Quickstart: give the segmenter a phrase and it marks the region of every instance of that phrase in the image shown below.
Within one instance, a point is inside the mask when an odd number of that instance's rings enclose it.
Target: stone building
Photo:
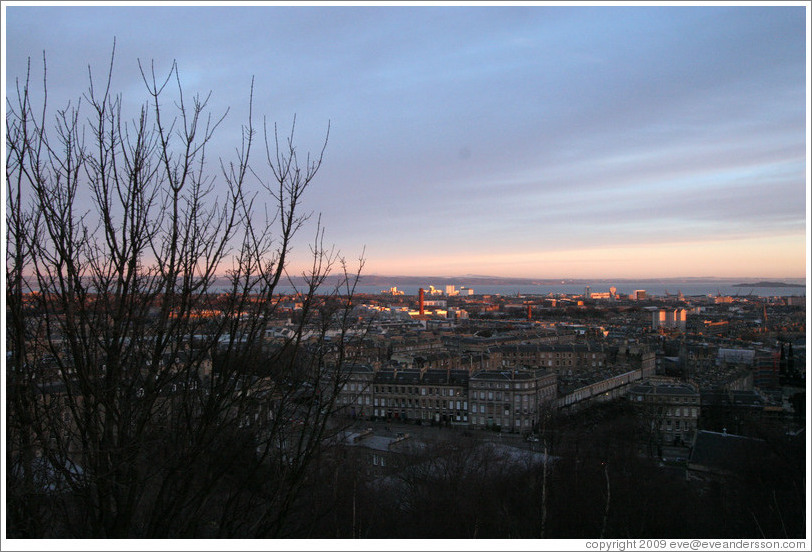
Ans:
[[[468,425],[468,385],[469,375],[467,370],[404,370],[395,369],[380,371],[375,374],[373,386],[373,417],[402,421],[414,421],[419,420],[423,423],[440,423]]]
[[[569,374],[591,368],[600,368],[607,364],[608,358],[607,349],[598,344],[586,343],[582,344],[526,344],[504,345],[492,348],[492,352],[501,354],[503,369],[518,367],[530,367],[543,368],[558,374]]]
[[[691,443],[695,435],[700,414],[700,395],[697,388],[689,383],[650,380],[630,386],[628,393],[629,400],[638,408],[638,412],[645,427],[649,431],[650,443],[657,445],[671,445],[684,446]]]
[[[552,405],[556,397],[556,373],[542,369],[532,370],[511,370],[496,372],[480,372],[472,376],[469,381],[470,425],[474,428],[498,427],[506,431],[528,432],[534,429],[543,408]]]

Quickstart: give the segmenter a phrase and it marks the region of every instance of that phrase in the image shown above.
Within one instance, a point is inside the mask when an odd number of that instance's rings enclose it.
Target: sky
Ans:
[[[328,123],[331,128],[323,165],[305,200],[307,209],[321,216],[327,238],[351,261],[364,254],[366,274],[446,276],[475,275],[541,278],[638,278],[698,276],[772,278],[807,278],[809,186],[808,2],[761,6],[528,4],[505,6],[363,4],[206,6],[147,3],[143,5],[43,5],[7,2],[3,19],[6,91],[24,74],[30,57],[33,75],[41,75],[43,51],[47,59],[49,105],[61,105],[86,91],[89,65],[97,75],[106,71],[115,39],[114,88],[135,105],[145,100],[138,59],[165,73],[176,60],[185,91],[212,94],[210,105],[215,114],[231,109],[215,140],[210,171],[218,173],[217,155],[228,158],[237,146],[254,78],[254,112],[287,129],[296,116],[296,143],[300,150],[319,151]],[[296,253],[308,250],[303,240]]]

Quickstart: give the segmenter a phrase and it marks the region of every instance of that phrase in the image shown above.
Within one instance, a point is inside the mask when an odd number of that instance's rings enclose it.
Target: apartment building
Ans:
[[[543,408],[552,404],[556,397],[556,373],[541,369],[530,370],[482,371],[472,376],[469,381],[470,425],[475,428],[483,428],[497,426],[507,431],[532,431]]]
[[[420,371],[435,370],[447,371],[466,370],[471,374],[481,370],[494,370],[501,369],[501,356],[497,353],[484,353],[456,354],[448,352],[424,353],[420,353],[392,355],[391,360],[393,364],[397,363],[399,369],[416,370]]]
[[[685,332],[687,324],[687,310],[683,308],[673,309],[657,308],[652,310],[652,329],[656,330],[663,329],[671,329]]]
[[[501,354],[503,369],[527,367],[537,367],[544,368],[557,374],[571,374],[585,369],[600,368],[607,364],[607,350],[600,345],[587,343],[585,344],[526,344],[504,345],[492,348],[491,352]]]
[[[375,374],[373,367],[367,364],[346,366],[346,378],[336,397],[337,414],[353,417],[367,417],[372,415],[373,397],[373,381]]]
[[[637,407],[643,421],[650,430],[653,441],[659,445],[686,445],[691,443],[695,435],[700,414],[700,393],[694,384],[678,382],[649,380],[631,386],[628,393],[629,400]]]
[[[373,416],[402,421],[414,421],[468,425],[468,390],[469,374],[467,370],[403,370],[393,369],[380,371],[375,374],[373,385]]]

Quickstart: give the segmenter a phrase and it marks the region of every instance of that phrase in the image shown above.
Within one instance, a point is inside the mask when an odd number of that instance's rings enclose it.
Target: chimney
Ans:
[[[419,315],[422,316],[424,315],[424,289],[420,287],[419,292]]]
[[[532,305],[530,304],[528,304],[527,309],[528,321],[532,321]]]

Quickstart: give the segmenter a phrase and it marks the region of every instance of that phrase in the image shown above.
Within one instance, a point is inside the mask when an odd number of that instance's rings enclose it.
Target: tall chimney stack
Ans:
[[[424,289],[420,287],[419,292],[419,315],[422,316],[424,315]]]

